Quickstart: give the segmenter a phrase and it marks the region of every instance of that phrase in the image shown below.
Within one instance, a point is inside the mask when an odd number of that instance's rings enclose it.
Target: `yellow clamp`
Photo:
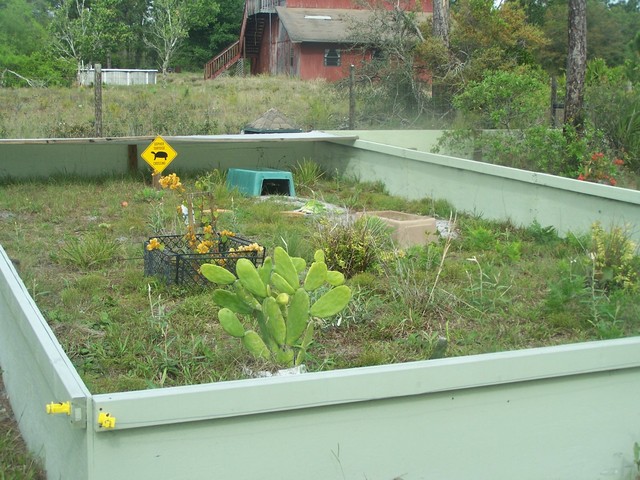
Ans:
[[[46,405],[46,414],[65,414],[69,416],[71,415],[71,401],[65,402],[59,402],[57,403],[53,402]]]
[[[116,420],[116,418],[111,416],[109,413],[101,412],[100,412],[98,416],[98,423],[100,427],[107,429],[111,429],[115,428]]]

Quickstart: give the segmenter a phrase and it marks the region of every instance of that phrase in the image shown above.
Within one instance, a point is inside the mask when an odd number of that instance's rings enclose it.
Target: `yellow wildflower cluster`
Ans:
[[[235,237],[235,233],[231,231],[225,229],[220,232],[220,236],[223,237]]]
[[[176,190],[180,192],[184,191],[184,188],[181,182],[179,177],[174,173],[161,177],[159,181],[160,185],[165,189],[168,188],[172,190]]]
[[[258,244],[257,243],[253,243],[249,245],[243,245],[236,248],[230,248],[229,250],[229,254],[233,256],[233,253],[237,253],[237,254],[245,252],[255,252],[259,254],[263,252],[264,248]]]
[[[187,232],[184,237],[188,244],[191,249],[195,249],[197,244],[197,239],[194,228],[191,225],[187,227]]]
[[[214,234],[212,225],[205,225],[203,229],[203,233],[206,235],[210,235]]]
[[[208,253],[209,253],[210,249],[215,245],[213,241],[208,240],[204,240],[197,245],[196,249],[197,253],[203,254]]]
[[[157,238],[151,238],[146,248],[149,251],[157,250],[161,250],[163,249],[163,245],[161,244]]]

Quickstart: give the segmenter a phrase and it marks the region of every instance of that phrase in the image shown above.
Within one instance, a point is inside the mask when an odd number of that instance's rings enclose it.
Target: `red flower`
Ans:
[[[620,166],[624,165],[624,161],[621,159],[617,158],[613,160],[613,164],[617,166]]]
[[[579,180],[584,181],[585,179],[584,175],[582,173],[576,178]]]
[[[615,186],[617,183],[617,181],[612,177],[610,177],[609,180],[609,182],[611,186]]]

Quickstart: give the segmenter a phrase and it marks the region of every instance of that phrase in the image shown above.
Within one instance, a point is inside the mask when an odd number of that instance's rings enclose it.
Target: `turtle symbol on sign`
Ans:
[[[158,159],[167,159],[168,157],[168,153],[163,151],[157,152],[155,152],[151,151],[150,153],[154,155],[154,161]]]

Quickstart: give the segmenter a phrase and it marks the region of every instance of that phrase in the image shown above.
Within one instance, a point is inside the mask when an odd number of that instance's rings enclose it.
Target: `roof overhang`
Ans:
[[[377,12],[366,9],[334,9],[300,8],[276,7],[276,12],[290,39],[294,43],[324,43],[343,44],[355,42],[355,31],[362,25],[370,25]],[[418,13],[418,22],[426,21],[432,14]]]
[[[318,9],[298,8],[276,7],[277,14],[291,41],[295,43],[313,42],[318,43],[349,43],[353,41],[349,39],[350,33],[355,25],[367,22],[373,13],[368,10],[344,9]]]

